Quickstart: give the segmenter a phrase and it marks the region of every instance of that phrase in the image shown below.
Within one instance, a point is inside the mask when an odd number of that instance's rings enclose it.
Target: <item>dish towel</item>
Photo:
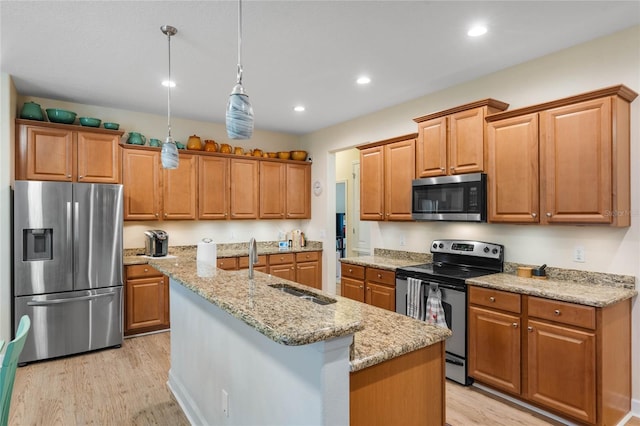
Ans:
[[[430,285],[428,297],[427,302],[427,310],[426,321],[429,323],[446,328],[448,328],[446,323],[444,310],[441,303],[441,292],[437,284],[431,283]]]
[[[407,316],[420,320],[424,320],[424,312],[423,305],[422,301],[424,297],[422,282],[420,279],[411,278],[407,278],[408,284],[407,307]]]

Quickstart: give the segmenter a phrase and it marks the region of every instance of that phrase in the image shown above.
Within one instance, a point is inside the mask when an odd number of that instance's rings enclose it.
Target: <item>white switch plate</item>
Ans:
[[[400,235],[400,246],[405,246],[406,242],[405,238],[405,234],[403,233],[401,234]]]
[[[322,239],[326,238],[326,232],[323,228],[321,231],[320,229],[320,238],[324,238]]]
[[[228,394],[226,390],[222,389],[221,394],[221,407],[223,412],[226,417],[229,417],[229,398]]]
[[[574,262],[584,263],[585,261],[585,250],[583,246],[576,246],[574,249],[574,254],[573,258]]]

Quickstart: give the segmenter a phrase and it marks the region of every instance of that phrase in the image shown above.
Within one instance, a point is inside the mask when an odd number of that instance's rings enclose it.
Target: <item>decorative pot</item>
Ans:
[[[228,144],[221,144],[219,153],[220,152],[223,153],[231,153],[232,151],[232,149],[230,145]]]
[[[213,140],[205,140],[204,143],[204,151],[209,152],[217,152],[219,147],[217,142],[216,142]]]
[[[193,136],[190,136],[187,142],[187,149],[192,150],[202,150],[203,146],[202,143],[201,138],[196,135],[191,135]]]
[[[40,105],[34,102],[28,101],[30,102],[25,102],[21,111],[20,118],[25,119],[29,119],[41,121],[44,121],[44,116]]]
[[[141,145],[145,145],[146,141],[146,137],[143,135],[137,132],[130,132],[129,135],[127,142],[128,144]]]

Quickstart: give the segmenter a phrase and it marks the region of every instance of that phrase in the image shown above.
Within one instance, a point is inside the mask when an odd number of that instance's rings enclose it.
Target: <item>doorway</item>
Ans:
[[[341,276],[340,259],[345,257],[347,240],[346,235],[346,230],[348,227],[346,214],[347,212],[347,206],[348,180],[341,180],[336,182],[336,251],[336,280],[339,285]]]

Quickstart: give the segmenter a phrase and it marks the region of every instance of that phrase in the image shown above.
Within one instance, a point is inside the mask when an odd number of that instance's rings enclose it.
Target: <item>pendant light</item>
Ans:
[[[161,150],[161,159],[162,167],[166,169],[174,169],[178,168],[179,158],[177,146],[171,135],[171,87],[172,83],[171,78],[171,37],[177,33],[177,28],[167,25],[163,25],[160,29],[168,37],[168,66],[169,72],[167,86],[167,120],[168,130],[166,139]]]
[[[230,95],[227,106],[226,115],[226,126],[228,137],[232,139],[250,139],[253,132],[254,123],[253,110],[248,97],[242,85],[242,73],[243,71],[241,59],[242,47],[242,7],[241,0],[238,0],[238,52],[237,75],[237,81]]]

